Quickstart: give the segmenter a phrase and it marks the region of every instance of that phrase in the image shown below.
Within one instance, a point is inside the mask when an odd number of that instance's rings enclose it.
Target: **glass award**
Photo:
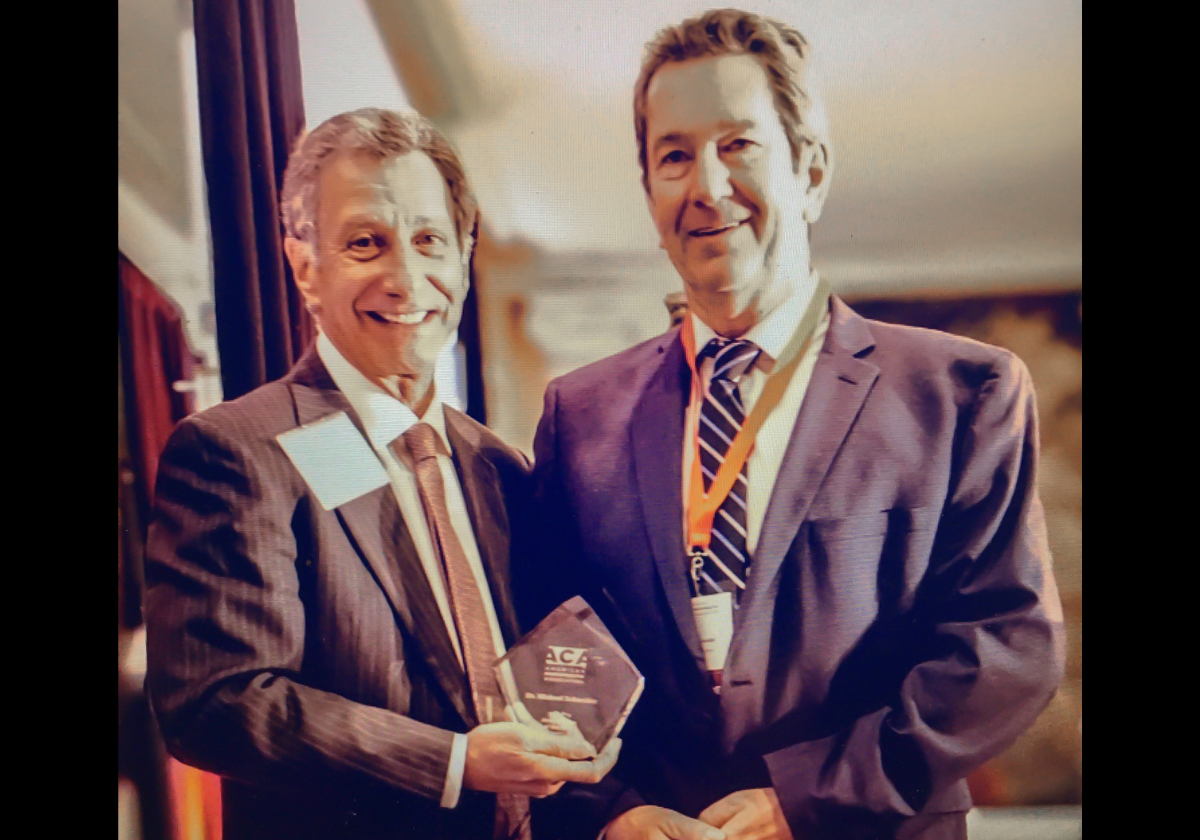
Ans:
[[[555,731],[566,731],[573,725],[599,753],[621,729],[643,690],[645,680],[584,598],[574,597],[558,607],[533,630],[515,643],[495,665],[498,681],[514,719],[527,723],[538,722]]]

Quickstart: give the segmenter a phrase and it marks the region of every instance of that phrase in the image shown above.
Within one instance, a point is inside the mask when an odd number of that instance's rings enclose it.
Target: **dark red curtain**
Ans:
[[[118,319],[119,341],[119,423],[124,422],[119,431],[119,497],[123,492],[130,503],[123,507],[123,565],[121,603],[122,619],[127,628],[140,625],[141,575],[140,548],[144,535],[141,531],[148,519],[159,456],[175,424],[194,410],[194,397],[190,390],[176,390],[175,383],[192,381],[198,362],[187,341],[181,309],[125,256],[118,252]]]
[[[165,294],[135,265],[123,254],[118,253],[119,307],[118,314],[119,340],[126,350],[124,376],[131,435],[130,450],[135,460],[141,486],[139,494],[147,505],[152,502],[152,493],[158,458],[175,424],[194,410],[194,397],[190,389],[176,390],[175,382],[191,382],[199,362],[187,342],[183,315],[177,303]]]
[[[305,126],[298,41],[293,0],[194,0],[194,15],[202,139],[214,262],[214,302],[224,399],[232,399],[285,374],[313,337],[313,326],[292,279],[284,254],[278,195],[289,152]]]

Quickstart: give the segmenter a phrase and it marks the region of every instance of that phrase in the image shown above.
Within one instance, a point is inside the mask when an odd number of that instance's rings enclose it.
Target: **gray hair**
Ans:
[[[281,215],[287,237],[315,245],[319,178],[324,161],[341,152],[369,154],[382,160],[416,151],[422,152],[430,158],[445,180],[451,197],[458,244],[464,256],[469,250],[478,210],[476,201],[459,158],[443,135],[425,118],[414,112],[404,113],[373,107],[335,115],[299,139],[290,156],[283,181],[281,197]]]

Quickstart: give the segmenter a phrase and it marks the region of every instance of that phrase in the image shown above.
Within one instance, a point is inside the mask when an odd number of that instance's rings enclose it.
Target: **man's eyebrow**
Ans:
[[[718,131],[723,134],[733,131],[741,131],[756,127],[756,121],[749,119],[744,120],[724,120],[717,124]],[[671,145],[682,144],[689,136],[683,132],[670,132],[655,139],[651,147],[656,151],[664,145]]]
[[[681,132],[670,132],[655,139],[652,147],[655,151],[665,145],[672,145],[681,144],[687,136]]]
[[[339,235],[344,235],[356,228],[381,226],[386,227],[393,227],[394,219],[385,218],[379,214],[365,213],[357,213],[345,219],[337,228]],[[414,227],[441,227],[452,226],[453,222],[447,214],[419,214],[411,218],[407,224]]]
[[[435,214],[431,215],[419,214],[412,218],[411,223],[414,226],[443,226],[452,224],[450,217],[444,214]]]
[[[722,121],[718,126],[724,131],[739,131],[756,127],[756,122],[752,119],[744,119],[746,120]]]
[[[348,234],[353,228],[369,227],[381,225],[386,225],[386,221],[377,214],[361,213],[357,213],[345,219],[338,225],[337,230],[341,235]]]

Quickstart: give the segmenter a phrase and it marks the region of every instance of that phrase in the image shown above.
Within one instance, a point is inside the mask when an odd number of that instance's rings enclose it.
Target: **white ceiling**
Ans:
[[[378,34],[370,11],[364,0],[295,0],[306,122],[310,128],[339,113],[363,107],[408,108],[410,104]]]
[[[813,232],[815,254],[842,285],[885,283],[1079,284],[1082,271],[1082,11],[1080,2],[814,0],[804,3],[746,2],[745,7],[790,21],[808,36],[818,55],[838,163],[826,215]],[[655,0],[619,4],[554,0],[471,0],[450,8],[491,110],[442,125],[462,150],[489,222],[500,236],[526,238],[552,251],[646,252],[656,246],[639,185],[631,118],[631,91],[643,45],[661,27],[709,7],[703,2]],[[365,0],[339,4],[297,0],[310,125],[347,105],[407,102],[391,70]]]
[[[791,21],[808,36],[821,60],[838,164],[826,213],[813,232],[815,261],[841,293],[929,294],[1082,286],[1082,8],[1080,0],[809,0],[802,2],[745,2],[745,6]],[[659,28],[703,9],[706,3],[658,0],[615,3],[590,0],[466,0],[443,7],[437,0],[295,0],[308,124],[312,126],[337,112],[367,105],[404,108],[430,78],[398,78],[375,22],[375,13],[386,14],[424,56],[451,95],[458,84],[478,88],[486,107],[442,123],[465,159],[491,228],[501,238],[522,238],[542,246],[541,274],[555,283],[584,273],[635,277],[659,296],[679,282],[656,245],[639,183],[631,120],[631,91],[643,45]],[[212,298],[190,1],[120,0],[118,7],[118,246],[184,306],[194,346],[216,363],[215,338],[202,324]]]

